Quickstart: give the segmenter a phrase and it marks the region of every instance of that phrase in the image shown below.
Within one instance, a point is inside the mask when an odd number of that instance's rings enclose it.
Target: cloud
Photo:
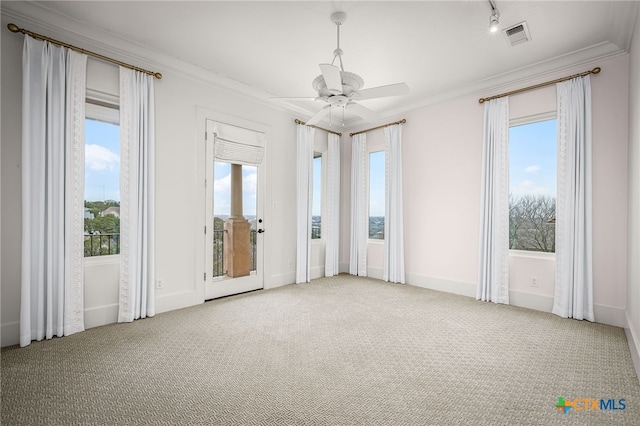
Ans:
[[[214,214],[229,214],[230,210],[231,184],[231,175],[227,173],[227,175],[214,181]],[[245,215],[255,215],[256,192],[257,186],[257,173],[254,172],[243,176],[243,207]]]
[[[248,174],[243,177],[243,191],[246,192],[251,192],[255,193],[257,188],[257,172],[253,172],[253,173]]]
[[[90,144],[85,146],[85,168],[95,171],[114,171],[120,162],[119,155],[112,151],[100,145]]]
[[[219,194],[229,194],[230,192],[231,182],[231,178],[230,174],[227,175],[214,181],[214,193]]]
[[[541,167],[538,165],[532,165],[525,168],[525,172],[530,173],[535,173],[541,170]]]

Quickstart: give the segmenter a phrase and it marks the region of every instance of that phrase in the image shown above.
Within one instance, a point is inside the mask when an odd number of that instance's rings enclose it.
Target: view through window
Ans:
[[[313,187],[312,210],[312,226],[311,239],[321,239],[322,207],[322,154],[318,152],[314,152],[313,167]]]
[[[556,130],[556,118],[510,127],[509,138],[509,183],[510,187],[509,202],[509,249],[545,252],[555,252],[556,188],[557,153]]]
[[[118,124],[87,117],[85,121],[85,179],[84,212],[84,257],[119,254],[120,250],[120,151],[119,128]]]
[[[384,239],[385,207],[385,151],[376,151],[370,153],[369,160],[369,239]]]
[[[231,211],[231,163],[216,160],[214,163],[213,204],[213,263],[212,277],[221,277],[227,274],[224,268],[224,223],[229,218]],[[256,243],[257,221],[256,213],[257,207],[257,186],[258,170],[256,166],[242,165],[242,191],[243,217],[250,223],[250,271],[256,271]]]

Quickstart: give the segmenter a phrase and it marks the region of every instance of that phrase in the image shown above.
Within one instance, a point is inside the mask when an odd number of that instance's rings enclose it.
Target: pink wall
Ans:
[[[405,224],[405,264],[408,284],[413,281],[438,280],[467,290],[451,290],[468,294],[477,281],[483,107],[478,104],[478,96],[469,96],[415,110],[402,116],[408,120],[403,129],[404,216]],[[594,244],[594,299],[596,304],[623,309],[626,305],[626,262],[628,107],[628,56],[624,55],[556,73],[537,80],[517,84],[516,88],[574,74],[600,65],[603,73],[592,77]],[[512,258],[511,289],[525,293],[553,297],[553,259]],[[512,96],[510,100],[511,119],[555,111],[555,87],[550,87]],[[343,138],[343,234],[341,263],[348,266],[349,248],[350,138]],[[381,258],[370,256],[369,267],[382,269]],[[539,274],[540,283],[536,288],[530,286],[530,274]],[[367,135],[368,140],[377,140],[383,131],[377,130]]]

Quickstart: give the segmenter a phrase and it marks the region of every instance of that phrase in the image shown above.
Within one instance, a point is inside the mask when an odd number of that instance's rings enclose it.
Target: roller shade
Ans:
[[[227,162],[256,165],[261,163],[263,159],[266,139],[265,134],[236,126],[218,122],[214,122],[214,137],[215,135],[214,148],[215,159]]]

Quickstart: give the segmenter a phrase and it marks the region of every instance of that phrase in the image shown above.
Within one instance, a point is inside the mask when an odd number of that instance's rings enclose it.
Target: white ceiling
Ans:
[[[389,1],[285,1],[281,2],[209,1],[186,2],[182,1],[99,2],[53,1],[33,2],[27,10],[20,3],[2,2],[2,9],[22,13],[45,9],[55,12],[57,19],[66,21],[69,30],[79,32],[74,27],[104,30],[91,35],[98,41],[102,34],[148,48],[154,53],[174,57],[213,73],[219,83],[234,87],[242,86],[245,93],[296,113],[306,119],[323,105],[314,101],[292,102],[269,100],[270,97],[316,96],[310,84],[319,73],[318,63],[331,62],[336,44],[336,28],[328,17],[337,10],[346,11],[348,18],[340,30],[345,70],[357,73],[365,79],[365,88],[405,81],[411,89],[409,95],[365,101],[361,103],[387,116],[443,99],[545,74],[578,63],[585,63],[628,51],[634,24],[636,2],[596,1],[497,1],[502,29],[526,20],[533,40],[511,48],[502,32],[491,34],[487,30],[490,13],[489,2],[478,1]]]

